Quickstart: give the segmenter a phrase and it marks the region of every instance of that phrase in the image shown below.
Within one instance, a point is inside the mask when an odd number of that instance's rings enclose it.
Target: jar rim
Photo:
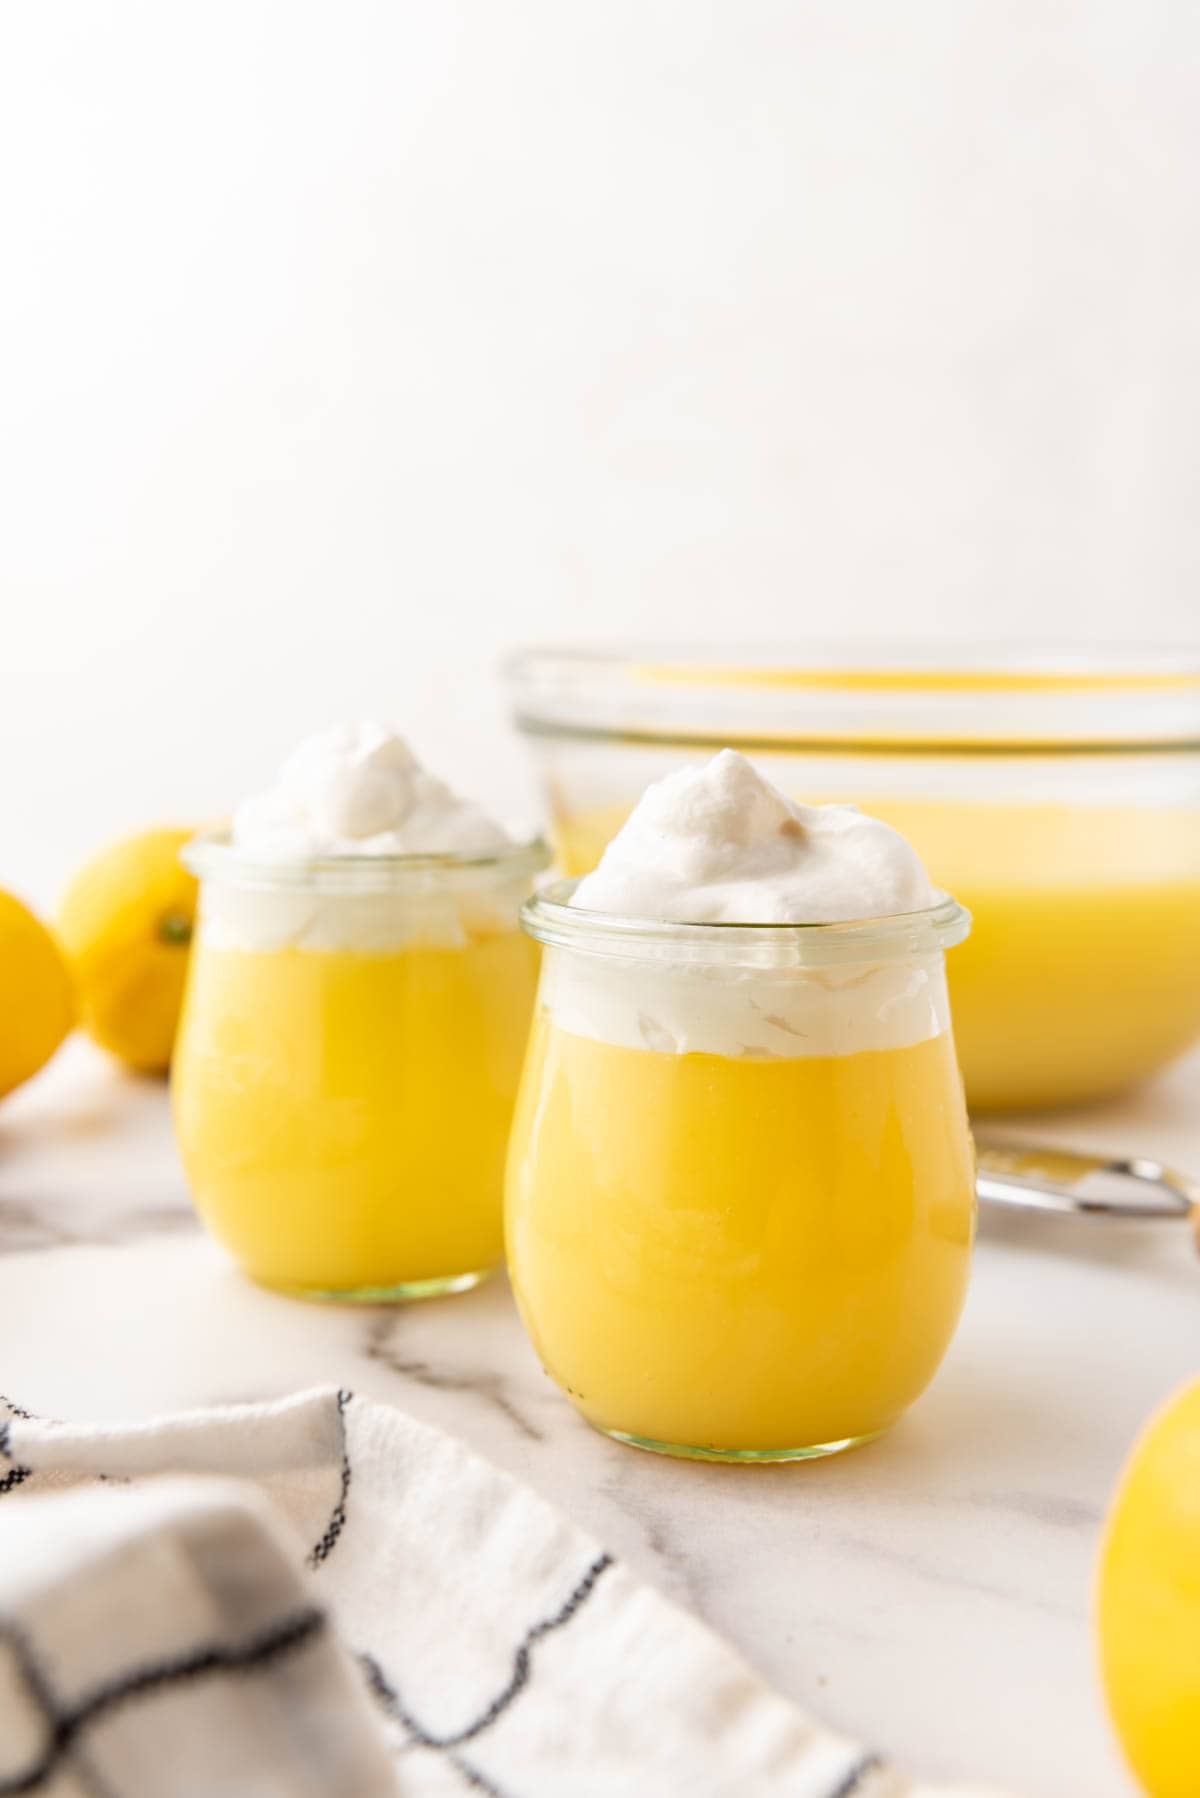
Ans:
[[[745,749],[835,749],[885,753],[1030,753],[1200,748],[1200,646],[956,644],[921,640],[887,643],[823,640],[743,647],[734,656],[708,645],[622,644],[607,647],[533,646],[515,651],[503,663],[515,724],[525,735],[718,749],[730,741]]]
[[[262,889],[357,893],[420,889],[442,884],[461,885],[535,875],[550,865],[553,851],[541,835],[488,854],[447,853],[382,855],[346,854],[303,857],[270,856],[237,847],[227,829],[202,834],[190,840],[179,853],[184,866],[200,879]]]
[[[537,890],[521,907],[521,923],[527,933],[542,944],[621,958],[707,962],[746,966],[815,967],[851,962],[882,962],[941,952],[963,941],[971,928],[971,914],[951,896],[942,891],[934,905],[917,911],[844,921],[768,923],[732,922],[679,922],[627,917],[575,907],[569,903],[580,879],[557,880]]]

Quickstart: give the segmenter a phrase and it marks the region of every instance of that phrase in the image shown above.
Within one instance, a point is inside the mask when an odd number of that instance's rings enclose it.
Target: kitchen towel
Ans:
[[[913,1784],[874,1753],[820,1727],[771,1690],[709,1629],[642,1584],[540,1498],[454,1440],[391,1409],[329,1388],[268,1404],[214,1409],[126,1427],[81,1427],[38,1419],[0,1400],[0,1795],[30,1792],[60,1798],[380,1798],[393,1792],[435,1798],[818,1798],[982,1798]]]

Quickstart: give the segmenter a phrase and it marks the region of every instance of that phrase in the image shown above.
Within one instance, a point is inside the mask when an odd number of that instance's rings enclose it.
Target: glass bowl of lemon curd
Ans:
[[[231,833],[198,838],[183,853],[201,888],[183,1012],[172,1065],[173,1106],[182,1159],[201,1217],[253,1279],[311,1297],[371,1301],[403,1300],[466,1289],[487,1275],[503,1258],[502,1189],[505,1150],[536,987],[538,950],[520,929],[519,912],[550,852],[539,840],[520,845],[418,764],[403,740],[381,725],[341,726],[302,745],[283,767],[276,787],[238,807]]]
[[[778,786],[798,800],[851,802],[895,825],[918,851],[938,885],[957,894],[974,918],[972,934],[950,966],[950,994],[968,1101],[974,1111],[1042,1107],[1101,1099],[1148,1077],[1200,1038],[1200,652],[960,650],[940,644],[880,650],[857,643],[754,652],[735,664],[718,651],[672,647],[596,653],[531,649],[511,657],[507,672],[515,719],[534,749],[566,873],[591,869],[646,784],[686,757],[730,744],[747,751]]]
[[[591,1424],[625,1443],[667,1454],[722,1461],[791,1461],[837,1453],[885,1432],[928,1385],[952,1338],[966,1291],[975,1217],[974,1164],[949,1022],[942,952],[967,934],[967,914],[948,897],[921,913],[816,925],[681,924],[621,918],[574,908],[570,881],[535,894],[523,910],[526,928],[544,947],[539,997],[510,1149],[506,1207],[507,1261],[519,1309],[544,1366]]]

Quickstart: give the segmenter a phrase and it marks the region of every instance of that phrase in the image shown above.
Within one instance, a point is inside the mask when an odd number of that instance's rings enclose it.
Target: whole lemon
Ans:
[[[70,1031],[75,1020],[75,996],[70,972],[53,934],[18,898],[0,889],[0,1097],[34,1074],[47,1062]]]
[[[1200,1384],[1198,1380],[1159,1412],[1135,1446],[1110,1510],[1099,1570],[1098,1619],[1103,1678],[1109,1707],[1126,1755],[1150,1798],[1195,1798],[1200,1792]]]
[[[185,829],[159,828],[125,839],[101,851],[82,868],[71,883],[60,909],[59,930],[76,975],[83,1025],[96,1042],[136,1070],[160,1073],[168,1068],[181,1007],[196,905],[197,883],[180,862],[180,851],[195,833]]]

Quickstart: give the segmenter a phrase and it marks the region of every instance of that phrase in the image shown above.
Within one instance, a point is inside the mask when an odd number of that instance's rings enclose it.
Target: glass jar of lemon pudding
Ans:
[[[505,1215],[509,1269],[521,1314],[544,1365],[591,1424],[623,1441],[660,1452],[720,1460],[791,1460],[831,1454],[884,1432],[927,1386],[951,1341],[966,1290],[975,1216],[973,1158],[949,1021],[942,952],[967,934],[968,917],[952,899],[935,895],[919,910],[860,920],[741,922],[728,914],[752,897],[753,882],[726,890],[720,921],[693,923],[592,911],[586,883],[563,882],[533,897],[523,910],[527,930],[544,946],[541,988],[510,1148]],[[692,845],[670,851],[675,866],[695,869]]]
[[[1145,1078],[1200,1038],[1200,656],[1132,651],[966,650],[942,643],[896,647],[851,644],[799,645],[732,662],[711,651],[671,647],[600,653],[531,651],[514,658],[509,673],[517,721],[536,750],[565,872],[583,874],[594,865],[646,784],[688,754],[730,743],[750,751],[776,784],[797,798],[857,803],[899,829],[920,852],[934,879],[970,907],[974,931],[949,971],[956,1035],[969,1103],[978,1110],[1057,1105],[1100,1098]]]
[[[172,1069],[173,1106],[184,1168],[203,1219],[252,1277],[267,1285],[316,1297],[367,1300],[405,1299],[464,1289],[489,1273],[502,1258],[502,1181],[504,1153],[536,985],[536,948],[519,929],[518,910],[549,855],[543,845],[494,842],[489,851],[385,852],[405,832],[390,825],[351,837],[325,832],[323,853],[289,826],[253,847],[221,835],[197,840],[184,854],[202,887],[186,997]],[[359,767],[337,775],[362,797]]]

